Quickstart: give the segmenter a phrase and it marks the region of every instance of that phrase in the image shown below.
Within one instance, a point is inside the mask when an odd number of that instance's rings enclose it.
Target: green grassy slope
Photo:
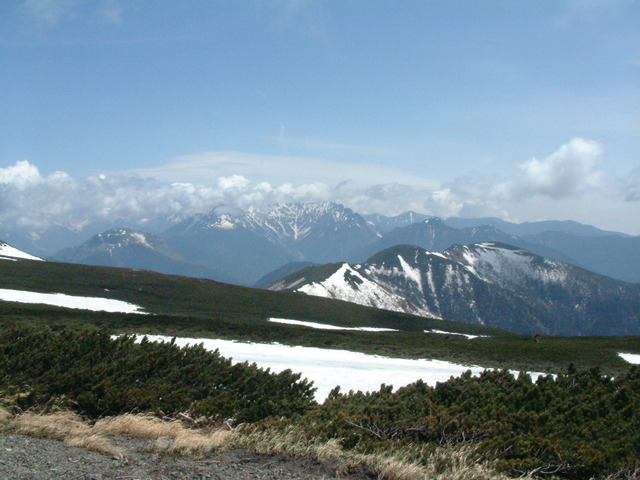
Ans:
[[[284,292],[273,292],[223,284],[209,280],[164,275],[146,271],[25,260],[0,262],[0,288],[111,298],[131,302],[144,308],[153,315],[103,313],[6,302],[0,302],[0,326],[22,323],[105,327],[114,332],[159,333],[168,335],[252,340],[346,349],[393,356],[440,359],[493,367],[563,372],[570,363],[586,367],[599,366],[606,372],[616,373],[628,365],[618,357],[617,352],[640,353],[640,337],[599,337],[586,338],[546,337],[536,344],[531,336],[517,335],[494,329],[385,311],[344,302]],[[343,326],[366,326],[396,328],[401,332],[377,333],[345,331],[320,331],[303,327],[274,324],[266,320],[271,317],[304,320]],[[458,335],[424,334],[429,329],[490,336],[471,340]]]

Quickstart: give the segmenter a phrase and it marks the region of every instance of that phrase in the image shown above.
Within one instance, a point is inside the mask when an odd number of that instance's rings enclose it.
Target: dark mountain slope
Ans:
[[[640,334],[640,286],[614,280],[559,261],[542,257],[517,247],[495,243],[481,243],[465,246],[456,245],[442,253],[430,253],[417,246],[398,245],[378,253],[362,264],[353,266],[346,264],[329,267],[309,268],[291,275],[269,287],[278,290],[289,290],[351,301],[358,303],[425,315],[429,314],[441,317],[492,326],[518,332],[569,335],[617,335]]]
[[[96,235],[80,246],[65,249],[52,256],[51,260],[64,262],[117,267],[123,267],[156,271],[162,273],[214,279],[220,281],[231,282],[235,280],[233,276],[225,274],[207,267],[186,262],[183,257],[163,240],[155,235],[126,228],[122,228],[109,231]]]

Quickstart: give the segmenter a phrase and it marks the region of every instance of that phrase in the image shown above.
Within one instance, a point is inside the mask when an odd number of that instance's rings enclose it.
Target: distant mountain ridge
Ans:
[[[126,228],[118,228],[94,236],[82,245],[62,250],[49,259],[61,262],[152,270],[162,273],[207,278],[232,283],[236,280],[232,275],[228,275],[207,267],[190,263],[186,260],[161,238],[155,235]]]
[[[236,272],[248,284],[252,284],[262,276],[289,262],[304,261],[319,263],[349,258],[361,245],[370,243],[379,236],[377,230],[367,223],[362,216],[341,205],[329,202],[309,203],[279,204],[263,210],[251,208],[243,211],[235,211],[227,209],[217,209],[206,215],[197,215],[179,223],[162,234],[164,238],[189,260],[213,268]]]
[[[463,245],[481,242],[498,242],[523,248],[538,254],[573,264],[579,264],[568,255],[545,246],[536,244],[515,236],[507,234],[491,225],[485,225],[462,228],[449,227],[444,221],[436,217],[432,217],[423,221],[394,229],[360,251],[351,260],[356,262],[365,260],[376,253],[392,246],[404,244],[419,246],[429,251],[442,252],[454,245]]]
[[[548,259],[519,248],[493,242],[484,242],[465,246],[457,245],[439,253],[408,245],[395,246],[380,252],[361,264],[355,265],[344,263],[306,269],[288,276],[268,287],[275,290],[288,290],[350,301],[370,306],[491,326],[518,332],[569,335],[613,335],[640,334],[640,286],[617,281],[556,260]]]
[[[161,262],[163,272],[168,272],[166,262],[183,262],[180,274],[227,280],[249,286],[274,271],[292,262],[306,262],[320,264],[344,261],[354,263],[362,262],[383,249],[402,244],[417,245],[429,251],[443,251],[453,245],[492,241],[517,246],[546,257],[556,259],[625,281],[640,282],[640,237],[610,235],[593,227],[571,222],[536,222],[518,225],[496,219],[475,219],[476,223],[491,221],[511,230],[531,232],[557,227],[573,233],[547,232],[518,236],[501,230],[494,225],[480,225],[458,228],[449,225],[454,219],[443,220],[410,211],[392,218],[382,215],[361,215],[341,205],[330,202],[278,204],[269,207],[241,209],[225,206],[216,207],[209,213],[183,217],[176,215],[170,218],[150,220],[142,223],[153,229],[166,227],[155,235],[165,243],[165,250],[154,250],[169,257]],[[140,254],[137,263],[124,262],[131,254],[105,256],[103,252],[89,252],[90,241],[83,248],[84,254],[67,261],[90,263],[99,259],[99,265],[128,266],[139,268],[158,269],[158,260]],[[51,258],[66,259],[69,252],[59,252]],[[466,222],[474,223],[474,219],[457,219]],[[575,232],[583,232],[587,237],[577,236]],[[148,231],[135,228],[141,234]],[[145,264],[140,260],[147,258],[149,263]]]
[[[567,234],[579,236],[601,236],[614,235],[618,236],[629,237],[629,235],[622,233],[602,230],[590,225],[586,225],[570,220],[559,221],[553,220],[531,222],[515,223],[506,221],[495,217],[473,218],[450,217],[443,221],[448,225],[455,228],[466,228],[490,225],[495,227],[508,234],[519,236],[533,235],[545,232],[561,232]]]

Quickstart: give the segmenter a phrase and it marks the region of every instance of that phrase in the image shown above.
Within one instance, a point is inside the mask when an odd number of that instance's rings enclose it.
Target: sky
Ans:
[[[208,211],[221,203],[249,206],[291,201],[337,201],[361,213],[394,215],[410,210],[445,217],[498,217],[515,222],[570,219],[636,235],[640,234],[640,1],[600,0],[524,2],[501,0],[346,1],[270,0],[238,2],[210,0],[6,0],[0,3],[0,224],[42,229],[54,223],[80,225],[96,217],[137,218]]]

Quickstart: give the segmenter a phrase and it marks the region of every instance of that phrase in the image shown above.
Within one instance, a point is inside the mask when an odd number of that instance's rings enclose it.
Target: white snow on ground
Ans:
[[[405,359],[390,358],[349,351],[297,346],[288,346],[277,344],[257,344],[215,339],[178,338],[174,342],[179,346],[192,345],[202,343],[205,348],[212,351],[218,349],[222,356],[232,358],[234,362],[254,362],[260,367],[269,368],[276,373],[286,369],[301,373],[302,377],[313,381],[317,390],[315,396],[317,401],[322,402],[336,385],[340,385],[342,391],[374,391],[379,389],[381,384],[392,385],[396,388],[412,383],[419,379],[432,386],[439,382],[444,382],[452,376],[458,376],[468,370],[477,375],[485,369],[477,366],[470,367],[439,360]],[[150,341],[171,341],[172,336],[146,335]],[[138,335],[139,341],[144,336]]]
[[[634,364],[640,365],[640,354],[619,353],[619,356],[623,359],[629,363]]]
[[[344,327],[305,321],[274,318],[268,318],[269,322],[292,325],[301,326],[317,329],[326,330],[356,331],[379,332],[399,331],[397,329],[370,327]]]
[[[431,329],[433,330],[424,330],[424,333],[433,333],[451,335],[456,335],[463,336],[469,339],[472,339],[482,337],[488,337],[488,335],[475,335],[443,331],[439,330],[435,330]]]
[[[102,311],[120,313],[133,313],[146,314],[139,306],[122,301],[97,297],[88,297],[74,296],[57,293],[41,293],[17,290],[4,289],[0,289],[0,300],[22,303],[37,304],[43,304],[61,307],[77,309],[83,309],[95,311]]]
[[[15,248],[3,242],[0,242],[0,256],[15,258],[19,258],[32,260],[45,261],[38,257],[34,256],[22,251]]]

